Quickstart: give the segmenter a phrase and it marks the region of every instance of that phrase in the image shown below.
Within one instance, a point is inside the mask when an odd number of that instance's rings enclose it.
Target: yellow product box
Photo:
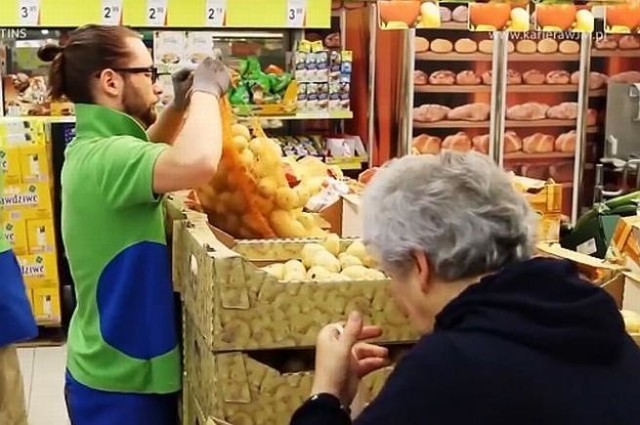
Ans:
[[[22,182],[21,162],[20,160],[19,149],[12,147],[3,147],[0,141],[0,168],[1,172],[4,176],[6,184],[18,184]]]
[[[50,188],[48,183],[29,183],[25,184],[20,184],[6,185],[4,192],[0,197],[0,208],[9,213],[19,212],[26,219],[43,219],[52,217],[52,200]]]
[[[60,322],[61,318],[61,312],[59,288],[39,288],[33,290],[33,310],[35,318],[39,322],[45,321],[48,322]]]
[[[2,224],[2,231],[6,240],[10,243],[12,249],[16,255],[25,255],[29,253],[26,220],[19,218],[12,220],[8,214],[0,214],[0,221]]]
[[[57,258],[55,253],[46,253],[48,254],[27,255],[19,256],[18,261],[20,265],[23,277],[27,286],[34,290],[41,288],[58,288],[59,282],[57,262]]]
[[[51,253],[55,253],[56,249],[55,244],[55,233],[53,220],[49,218],[50,219],[32,220],[26,220],[26,230],[28,245],[29,254]]]
[[[49,157],[46,146],[41,144],[33,144],[20,147],[19,149],[20,167],[22,175],[22,182],[26,183],[49,182],[51,177]]]

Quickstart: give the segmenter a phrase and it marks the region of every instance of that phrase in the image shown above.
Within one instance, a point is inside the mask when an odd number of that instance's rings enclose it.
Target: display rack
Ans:
[[[635,58],[640,59],[640,46],[605,50],[597,46],[594,39],[603,37],[604,31],[601,15],[597,14],[595,33],[546,33],[530,31],[527,35],[497,31],[493,34],[469,31],[467,23],[444,22],[441,28],[405,30],[405,65],[401,83],[404,100],[399,115],[401,140],[407,143],[400,147],[399,155],[412,153],[413,138],[422,134],[439,139],[442,144],[448,136],[463,135],[472,140],[480,135],[489,135],[488,146],[483,149],[507,170],[541,179],[552,178],[563,185],[563,213],[575,222],[582,212],[591,206],[592,195],[586,187],[593,181],[592,169],[603,155],[604,137],[604,102],[608,94],[606,82],[593,88],[592,66],[596,71],[610,76],[623,71],[637,69]],[[490,112],[480,122],[415,116],[416,108],[425,104],[437,104],[453,108],[477,102],[490,104]],[[453,71],[453,77],[465,70],[472,71],[476,77],[489,70],[492,74],[489,80],[485,77],[481,84],[460,85],[456,82],[441,84],[414,84],[414,71],[423,71],[428,76],[440,70]],[[552,107],[566,103],[571,110],[567,120],[561,116],[539,119],[518,119],[517,113],[509,108],[532,102],[542,103]],[[527,148],[528,152],[506,152],[504,142],[506,132],[515,133],[520,144],[527,138],[537,135],[547,136],[546,147],[539,152]],[[417,51],[416,37],[425,38],[429,43],[420,42],[421,46],[433,43],[435,39],[447,40],[452,43],[448,53],[435,53],[430,48]],[[463,38],[472,40],[476,45],[472,53],[460,53],[452,46]],[[538,52],[524,53],[516,47],[519,40],[535,40]],[[544,81],[530,82],[524,75],[531,70],[539,70]],[[548,76],[551,71],[559,71],[561,83],[549,83]],[[521,80],[518,84],[507,84],[506,76],[515,72]],[[575,148],[559,147],[567,137],[575,139]],[[492,40],[492,50],[478,48],[482,40]],[[560,52],[557,45],[565,40],[574,45]],[[541,41],[551,46],[549,53],[542,53]],[[460,7],[460,4],[440,3],[446,7]],[[549,138],[553,138],[554,147],[548,150]]]

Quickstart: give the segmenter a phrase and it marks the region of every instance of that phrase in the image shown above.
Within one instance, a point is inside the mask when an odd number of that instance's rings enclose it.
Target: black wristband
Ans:
[[[306,404],[316,404],[319,406],[325,406],[339,409],[350,415],[351,413],[349,406],[343,406],[339,398],[332,394],[328,393],[321,393],[312,395],[308,400]]]

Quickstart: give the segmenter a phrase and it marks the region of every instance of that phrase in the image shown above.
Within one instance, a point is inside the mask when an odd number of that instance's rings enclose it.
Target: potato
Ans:
[[[353,280],[367,280],[369,269],[363,266],[351,266],[342,270],[341,274]]]
[[[281,263],[275,263],[268,266],[262,267],[261,269],[266,272],[270,274],[280,280],[284,280],[285,270],[285,265]]]
[[[333,274],[325,268],[321,266],[314,266],[309,269],[306,276],[308,280],[320,282],[321,281],[330,281]]]
[[[255,158],[253,154],[250,150],[246,149],[240,153],[240,160],[243,166],[248,170],[249,170],[253,169],[255,162]]]
[[[366,275],[367,280],[382,280],[386,279],[386,277],[383,273],[378,270],[374,269],[368,269]]]
[[[361,260],[354,256],[345,252],[339,254],[338,257],[339,260],[343,269],[344,269],[351,266],[363,266]]]
[[[295,208],[298,204],[298,197],[296,192],[292,189],[288,187],[282,187],[277,189],[276,194],[276,205],[280,208],[284,210],[291,210]]]
[[[233,138],[233,142],[235,147],[237,151],[241,152],[246,149],[248,148],[249,142],[247,138],[241,135],[235,135]]]
[[[313,259],[316,253],[321,251],[325,251],[325,249],[322,245],[313,243],[309,243],[304,245],[301,251],[301,258],[304,266],[309,268],[313,266],[312,265]]]
[[[332,254],[332,255],[337,256],[340,252],[340,239],[338,235],[333,233],[328,235],[322,243],[326,250]]]
[[[284,275],[283,277],[285,281],[304,281],[306,278],[306,270],[304,266],[300,261],[296,260],[289,260],[284,265]]]
[[[364,261],[364,260],[368,255],[366,248],[363,243],[359,240],[356,240],[348,246],[345,252],[349,254],[354,256],[362,261]]]
[[[311,266],[320,266],[325,268],[333,273],[337,273],[341,271],[341,266],[339,260],[334,256],[326,250],[322,250],[315,253],[313,257],[311,262]]]
[[[232,127],[232,135],[237,136],[241,136],[245,138],[246,140],[250,140],[251,138],[250,130],[245,125],[239,124],[233,124]]]

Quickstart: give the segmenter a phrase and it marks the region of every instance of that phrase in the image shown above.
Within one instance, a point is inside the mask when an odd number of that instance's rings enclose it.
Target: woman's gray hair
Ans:
[[[414,252],[424,252],[439,279],[450,281],[495,271],[510,263],[531,258],[535,240],[536,216],[526,200],[513,186],[509,176],[488,157],[474,152],[466,154],[444,152],[437,156],[407,156],[394,161],[376,174],[365,191],[363,200],[364,242],[379,258],[384,269],[392,273],[401,273],[410,268]]]

